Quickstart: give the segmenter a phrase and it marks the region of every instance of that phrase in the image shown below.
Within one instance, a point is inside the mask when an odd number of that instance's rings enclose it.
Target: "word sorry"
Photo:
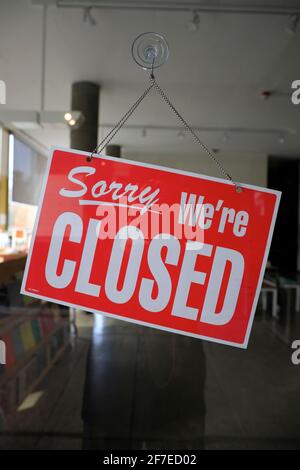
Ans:
[[[159,189],[154,190],[149,186],[140,191],[139,186],[135,184],[129,183],[125,186],[121,183],[113,181],[109,184],[104,180],[100,180],[94,184],[90,190],[90,196],[92,199],[87,200],[85,199],[80,201],[80,204],[85,205],[99,205],[99,199],[107,195],[111,196],[112,201],[117,201],[126,197],[129,203],[136,202],[144,205],[146,210],[158,201],[156,197],[160,191]],[[84,182],[75,177],[78,174],[84,174],[88,176],[95,174],[96,170],[95,167],[83,166],[73,168],[68,175],[68,180],[82,189],[72,190],[63,188],[58,192],[62,196],[70,198],[77,198],[85,196],[88,192],[88,187]]]

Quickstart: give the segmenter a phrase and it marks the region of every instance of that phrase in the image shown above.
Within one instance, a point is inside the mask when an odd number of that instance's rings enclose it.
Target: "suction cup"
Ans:
[[[152,32],[148,32],[140,35],[135,39],[132,45],[132,56],[135,61],[139,66],[145,70],[158,68],[162,65],[168,60],[169,54],[169,47],[165,38],[161,35],[157,33]]]

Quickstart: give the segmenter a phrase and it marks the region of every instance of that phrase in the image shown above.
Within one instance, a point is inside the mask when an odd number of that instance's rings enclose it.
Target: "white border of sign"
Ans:
[[[250,334],[254,317],[262,283],[269,252],[279,205],[282,192],[247,184],[241,184],[242,187],[273,194],[276,196],[276,201],[262,265],[250,316],[244,340],[242,344],[195,334],[170,328],[160,326],[146,322],[140,321],[106,312],[96,310],[62,301],[57,302],[57,299],[47,297],[30,291],[26,291],[25,287],[34,243],[47,182],[51,163],[54,151],[58,150],[65,152],[69,152],[83,156],[90,156],[91,152],[84,152],[76,150],[57,147],[51,147],[39,200],[38,210],[34,226],[32,239],[27,259],[21,289],[21,293],[36,298],[58,303],[66,306],[80,309],[94,313],[99,313],[109,317],[153,328],[183,335],[240,348],[246,349],[248,344]],[[231,181],[176,169],[169,168],[162,166],[139,162],[132,161],[127,159],[121,159],[100,154],[95,154],[92,158],[99,158],[107,160],[116,161],[120,164],[127,164],[155,169],[166,172],[185,175],[196,178],[219,182],[230,185],[234,185]]]

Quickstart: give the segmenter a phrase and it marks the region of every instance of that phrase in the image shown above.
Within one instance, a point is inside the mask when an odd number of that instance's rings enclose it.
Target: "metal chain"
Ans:
[[[186,121],[171,102],[165,93],[157,83],[153,74],[150,75],[150,80],[159,94],[165,102],[175,114],[184,126],[186,130],[190,132],[192,136],[194,141],[199,144],[202,148],[214,162],[216,164],[220,171],[227,179],[235,184],[237,188],[240,188],[238,184],[234,182],[230,174],[226,172],[223,166],[215,156],[205,145],[200,139],[193,129],[189,125]]]
[[[102,143],[98,145],[98,149],[100,146],[100,153],[104,148],[113,138],[116,134],[123,126],[139,105],[147,95],[150,91],[152,89],[152,85],[150,85],[144,92],[140,97],[134,104],[125,114],[109,133],[103,140]],[[103,145],[104,140],[105,141],[106,141],[105,145]]]
[[[135,110],[143,100],[148,94],[155,84],[151,83],[150,85],[142,94],[123,116],[113,128],[102,140],[95,148],[89,157],[87,157],[87,160],[90,161],[92,160],[94,154],[101,153],[105,147],[107,145],[108,145],[117,133],[124,125]]]
[[[87,160],[91,161],[94,154],[101,153],[107,144],[108,145],[117,133],[124,125],[139,105],[149,93],[152,88],[155,88],[157,92],[174,113],[187,131],[191,134],[194,141],[201,146],[201,147],[214,162],[219,169],[223,176],[235,185],[237,192],[241,192],[242,189],[240,185],[232,179],[231,175],[226,171],[220,161],[216,157],[206,146],[200,139],[191,126],[186,121],[172,103],[166,94],[158,84],[155,79],[153,72],[153,63],[150,78],[151,84],[123,116],[113,128],[95,148]]]

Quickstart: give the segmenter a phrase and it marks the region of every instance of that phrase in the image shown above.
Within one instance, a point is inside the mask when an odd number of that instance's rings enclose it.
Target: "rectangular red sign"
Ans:
[[[268,255],[280,198],[280,192],[248,185],[242,185],[242,192],[237,192],[235,185],[229,181],[177,170],[100,155],[88,161],[88,153],[54,148],[50,156],[22,286],[22,293],[28,295],[147,326],[217,342],[246,348],[257,303]]]

